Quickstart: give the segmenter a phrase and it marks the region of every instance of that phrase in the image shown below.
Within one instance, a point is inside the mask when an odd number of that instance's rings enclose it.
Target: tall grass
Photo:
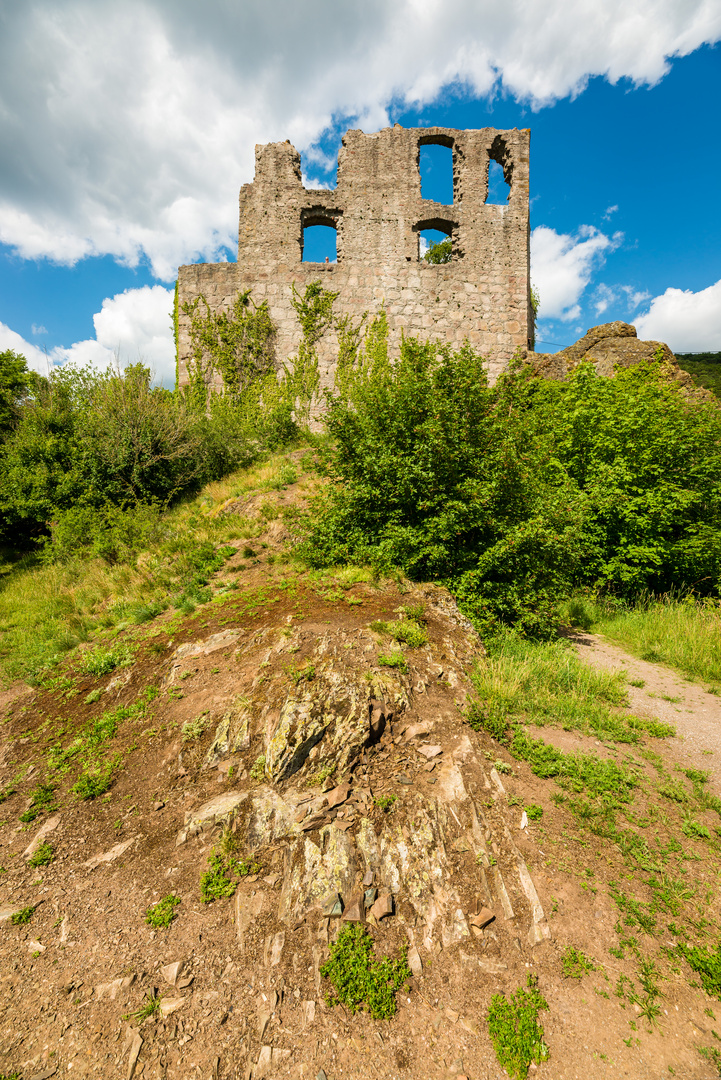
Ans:
[[[695,601],[691,598],[667,597],[646,598],[632,607],[615,606],[592,598],[578,597],[564,605],[561,615],[567,621],[576,626],[599,633],[641,659],[668,665],[689,679],[706,683],[713,692],[721,692],[721,602],[712,600]]]
[[[548,724],[621,741],[637,741],[635,729],[629,725],[629,716],[619,710],[628,702],[623,673],[598,670],[582,663],[573,649],[563,640],[535,644],[509,631],[489,642],[489,655],[479,662],[473,677],[474,687],[487,713],[495,715],[503,726],[508,718],[517,718],[540,726]]]
[[[263,529],[260,522],[235,514],[221,513],[229,501],[254,491],[279,491],[291,478],[291,465],[286,454],[274,454],[266,461],[206,485],[195,497],[187,497],[161,516],[149,550],[129,554],[127,561],[111,563],[103,559],[80,555],[63,562],[43,564],[26,557],[12,565],[5,564],[0,575],[0,680],[7,682],[19,679],[34,680],[81,642],[87,641],[98,629],[145,622],[171,605],[190,611],[194,603],[211,598],[203,592],[204,565],[209,564],[208,545],[218,548],[235,540],[253,538]]]

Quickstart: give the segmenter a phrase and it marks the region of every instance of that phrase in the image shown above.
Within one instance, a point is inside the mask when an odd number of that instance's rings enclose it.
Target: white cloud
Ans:
[[[533,230],[531,237],[531,278],[540,296],[540,317],[544,319],[555,318],[565,321],[574,321],[579,317],[581,311],[579,301],[590,281],[593,271],[603,264],[606,255],[615,249],[622,240],[622,234],[617,233],[610,237],[591,226],[581,225],[575,234],[561,234],[543,225]],[[602,295],[596,313],[602,312],[608,305],[607,298]]]
[[[47,329],[42,325],[37,325],[33,323],[31,327],[31,331],[34,336],[40,335],[47,334]]]
[[[46,257],[70,264],[87,255],[109,254],[132,265],[146,254],[157,276],[170,281],[178,264],[202,257],[210,259],[235,242],[238,186],[252,179],[255,143],[287,138],[322,162],[317,141],[329,127],[349,123],[371,131],[387,123],[390,102],[420,105],[434,101],[443,87],[459,84],[476,96],[502,92],[535,106],[581,92],[591,76],[651,85],[667,72],[669,57],[684,55],[721,36],[721,6],[711,0],[571,0],[521,0],[503,5],[491,0],[371,0],[359,5],[316,0],[309,4],[178,0],[62,0],[0,1],[0,239],[26,258]]]
[[[171,321],[173,291],[158,285],[129,290],[104,300],[100,311],[93,316],[96,337],[75,343],[69,347],[55,347],[47,352],[26,341],[10,328],[0,323],[0,350],[11,349],[24,355],[32,369],[44,374],[53,366],[70,363],[76,366],[90,365],[103,369],[117,362],[122,366],[141,361],[153,371],[156,382],[173,387],[175,378],[175,350]]]
[[[663,341],[674,351],[682,352],[705,351],[721,351],[721,279],[714,284],[698,292],[670,287],[661,295],[652,300],[648,311],[634,320],[640,338]]]
[[[596,314],[600,315],[607,311],[610,305],[622,306],[626,315],[635,311],[639,305],[649,299],[651,295],[648,291],[635,289],[632,285],[620,285],[610,286],[602,282],[595,288],[593,305]]]

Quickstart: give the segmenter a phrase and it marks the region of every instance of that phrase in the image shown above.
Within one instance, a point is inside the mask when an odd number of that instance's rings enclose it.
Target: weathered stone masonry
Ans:
[[[459,345],[466,337],[487,359],[490,378],[502,371],[516,350],[532,347],[529,269],[529,130],[457,130],[444,128],[404,129],[398,125],[371,135],[355,130],[345,133],[339,155],[336,190],[307,190],[302,183],[299,154],[289,142],[257,146],[255,181],[241,187],[238,263],[184,265],[179,271],[179,380],[185,384],[190,350],[189,321],[181,306],[202,294],[212,309],[227,307],[239,291],[250,288],[257,303],[267,298],[277,331],[276,354],[279,363],[297,351],[301,332],[291,303],[292,283],[301,294],[313,279],[339,294],[333,310],[358,320],[365,310],[373,314],[385,305],[392,349],[398,345],[402,333]],[[419,155],[422,144],[441,144],[453,150],[453,205],[442,204],[421,198]],[[302,262],[304,226],[327,224],[337,229],[337,264]],[[430,265],[420,258],[420,230],[436,228],[452,236],[452,262]],[[507,205],[487,204],[489,161],[501,163],[510,191]],[[333,331],[318,346],[323,384],[330,381],[338,347]]]

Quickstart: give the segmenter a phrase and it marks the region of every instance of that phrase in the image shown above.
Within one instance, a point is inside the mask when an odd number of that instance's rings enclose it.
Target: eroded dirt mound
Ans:
[[[444,589],[359,582],[334,591],[311,581],[262,579],[252,570],[242,587],[184,618],[167,615],[115,639],[114,671],[83,675],[107,655],[87,648],[41,689],[8,696],[0,760],[3,813],[0,888],[0,1069],[24,1077],[322,1077],[501,1077],[486,1021],[492,995],[517,991],[533,971],[550,1006],[544,1023],[552,1059],[538,1070],[552,1077],[607,1076],[610,1060],[622,1075],[657,1077],[671,1055],[680,1076],[709,1076],[692,1043],[707,1027],[700,997],[678,1014],[683,986],[666,988],[664,1031],[644,1034],[644,1048],[630,1039],[625,1001],[611,1002],[605,968],[599,964],[583,990],[564,977],[563,950],[569,943],[604,958],[617,914],[597,883],[622,871],[621,854],[593,849],[569,833],[563,811],[552,814],[552,782],[539,780],[464,719],[472,665],[483,657],[483,645]],[[383,1022],[325,1002],[331,986],[320,972],[341,926],[365,924],[380,955],[407,955],[412,976],[398,996],[398,1014]],[[146,923],[148,909],[170,896],[168,926]],[[545,805],[543,827],[527,820],[526,803]],[[619,958],[613,977],[630,966]]]

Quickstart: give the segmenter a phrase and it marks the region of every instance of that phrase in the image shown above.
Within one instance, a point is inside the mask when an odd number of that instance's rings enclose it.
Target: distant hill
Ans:
[[[675,354],[680,367],[692,375],[697,384],[711,390],[717,397],[721,398],[721,352],[699,352],[695,353]]]

